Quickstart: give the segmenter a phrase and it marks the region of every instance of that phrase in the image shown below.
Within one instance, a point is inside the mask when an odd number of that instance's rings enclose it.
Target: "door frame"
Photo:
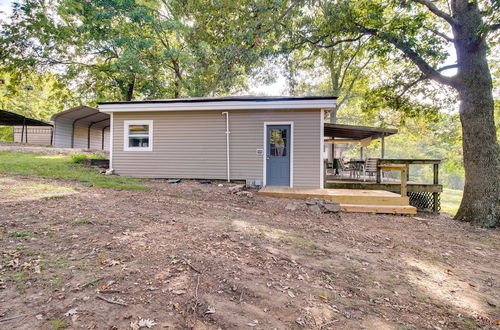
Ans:
[[[290,159],[290,180],[289,187],[293,187],[293,181],[294,175],[293,177],[294,170],[293,172],[294,165],[293,167],[294,154],[293,150],[294,150],[294,121],[277,121],[275,122],[264,122],[263,128],[264,132],[263,136],[264,136],[263,151],[264,149],[263,158],[263,186],[266,186],[267,174],[267,136],[268,126],[281,125],[290,125],[290,139],[289,143]]]

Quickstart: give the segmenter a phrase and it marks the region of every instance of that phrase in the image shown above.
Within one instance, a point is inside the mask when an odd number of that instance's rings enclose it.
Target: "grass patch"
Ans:
[[[51,330],[55,330],[62,329],[69,327],[69,324],[64,321],[65,320],[59,319],[54,319],[49,322],[51,327]]]
[[[71,157],[62,155],[46,155],[35,153],[22,153],[11,151],[0,151],[0,158],[2,161],[0,164],[0,174],[13,175],[33,176],[45,178],[51,178],[76,181],[83,182],[89,186],[125,190],[149,190],[149,187],[140,184],[145,180],[133,178],[114,176],[105,176],[98,173],[93,169],[79,166],[73,163]]]
[[[458,210],[459,207],[462,199],[463,191],[459,190],[444,188],[442,193],[441,194],[441,211],[445,212],[450,213],[450,215],[454,216]]]
[[[91,224],[91,221],[89,219],[85,218],[80,218],[82,219],[75,219],[69,222],[70,225],[75,226],[86,225]]]
[[[76,153],[78,154],[72,154],[71,157],[73,163],[81,163],[83,160],[88,159],[105,159],[107,158],[103,155],[98,153],[92,154]]]
[[[28,231],[22,231],[20,232],[14,231],[8,233],[9,237],[28,237],[32,235],[32,233]]]
[[[24,181],[20,181],[9,178],[0,178],[0,185],[3,185],[1,195],[8,197],[36,199],[40,198],[47,199],[63,198],[67,195],[76,193],[75,189],[71,187],[59,186],[49,184],[34,182]],[[35,215],[33,213],[29,216]]]

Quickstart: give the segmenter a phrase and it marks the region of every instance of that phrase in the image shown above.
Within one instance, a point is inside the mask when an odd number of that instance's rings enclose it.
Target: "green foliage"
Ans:
[[[49,322],[51,326],[51,329],[54,330],[63,329],[69,327],[69,323],[68,323],[61,319],[54,319]]]
[[[83,182],[89,186],[125,190],[148,190],[149,188],[141,184],[143,180],[132,178],[116,176],[107,176],[97,173],[94,169],[73,165],[70,157],[61,155],[55,156],[51,156],[34,153],[21,153],[9,151],[0,151],[0,158],[3,160],[0,163],[0,174],[34,176],[46,178],[53,178]]]
[[[71,157],[73,163],[80,163],[85,159],[107,159],[107,157],[101,154],[97,153],[92,154],[76,153],[77,154],[72,154]]]
[[[24,0],[22,5],[15,5],[11,24],[3,26],[3,42],[5,46],[0,56],[11,70],[17,68],[58,69],[64,78],[72,83],[84,98],[92,101],[167,98],[227,94],[244,86],[248,70],[260,60],[261,47],[256,47],[256,40],[247,29],[240,30],[236,24],[244,23],[247,17],[237,15],[237,8],[229,2],[223,4],[201,1],[129,1],[115,0],[93,1],[66,0],[52,1]]]
[[[15,238],[22,237],[27,237],[32,235],[32,233],[28,231],[23,231],[19,232],[13,231],[8,233],[9,237],[17,237]]]
[[[25,116],[45,121],[49,121],[52,115],[74,105],[78,102],[73,93],[60,79],[58,75],[49,72],[39,73],[35,71],[10,70],[6,67],[0,66],[0,78],[4,79],[5,83],[0,85],[0,109],[11,111]]]
[[[10,126],[0,126],[0,141],[11,142],[13,141],[13,128]]]

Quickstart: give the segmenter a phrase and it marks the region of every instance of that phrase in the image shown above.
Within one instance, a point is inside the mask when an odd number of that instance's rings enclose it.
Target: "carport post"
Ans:
[[[71,148],[74,148],[74,139],[75,125],[77,121],[93,116],[98,114],[100,113],[95,113],[75,119],[72,124],[72,128],[71,143]]]
[[[87,149],[90,149],[91,132],[91,127],[95,124],[105,121],[109,120],[107,118],[99,121],[93,122],[92,122],[89,124],[88,129],[88,145]]]
[[[25,122],[23,118],[23,123],[22,127],[21,136],[20,143],[23,143],[24,133],[24,122]]]
[[[102,150],[104,150],[105,136],[105,132],[106,128],[109,128],[109,124],[108,126],[103,127],[102,132]]]

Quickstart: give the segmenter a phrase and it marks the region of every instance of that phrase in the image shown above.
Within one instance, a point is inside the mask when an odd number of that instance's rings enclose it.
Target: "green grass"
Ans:
[[[69,224],[73,226],[77,226],[91,224],[91,221],[89,219],[85,218],[80,218],[82,219],[75,219],[70,221]]]
[[[98,153],[92,154],[88,154],[78,153],[76,154],[72,154],[71,157],[73,163],[80,163],[85,159],[105,159],[107,158],[103,155]]]
[[[19,232],[13,231],[8,233],[9,237],[27,237],[32,235],[32,233],[28,231],[23,231]]]
[[[73,163],[71,157],[62,155],[46,155],[35,153],[22,153],[11,151],[0,151],[0,174],[13,175],[35,176],[45,178],[53,178],[83,182],[89,186],[107,188],[129,190],[150,190],[147,186],[142,185],[143,180],[134,178],[115,176],[107,176],[100,174],[93,169],[80,166]]]
[[[65,320],[59,319],[54,319],[56,320],[52,320],[49,322],[51,326],[51,329],[54,330],[63,329],[69,327],[69,324],[64,321]]]
[[[463,191],[444,188],[442,193],[441,194],[441,211],[450,213],[450,215],[454,216],[459,208],[463,193]]]

